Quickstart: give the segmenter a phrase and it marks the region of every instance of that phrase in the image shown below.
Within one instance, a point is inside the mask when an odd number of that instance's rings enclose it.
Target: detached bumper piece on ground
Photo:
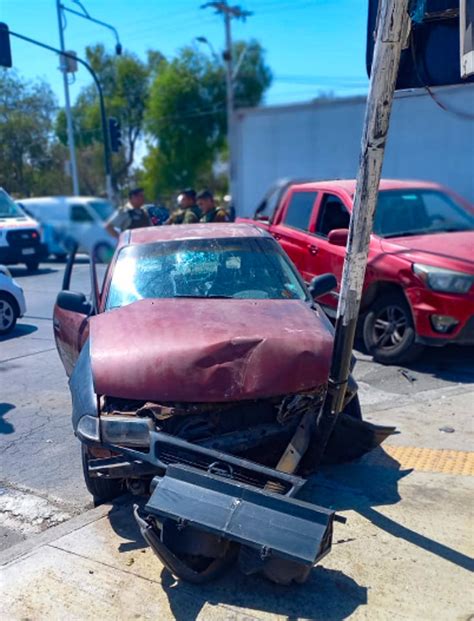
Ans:
[[[261,573],[274,582],[281,584],[300,583],[306,580],[313,566],[331,550],[333,523],[338,518],[333,511],[293,498],[306,482],[303,478],[273,469],[251,461],[193,444],[161,432],[152,432],[150,451],[146,454],[129,448],[113,447],[132,460],[141,459],[165,474],[154,478],[151,485],[153,492],[143,510],[135,506],[134,514],[143,536],[166,567],[180,579],[198,584],[214,579],[235,561],[246,575]],[[378,445],[394,429],[377,427],[354,419],[359,430],[365,428],[365,444],[359,448],[364,452]]]

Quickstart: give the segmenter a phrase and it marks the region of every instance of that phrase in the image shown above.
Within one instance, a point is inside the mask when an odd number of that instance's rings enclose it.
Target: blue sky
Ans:
[[[238,4],[254,14],[245,22],[233,21],[233,34],[235,39],[257,38],[266,50],[268,62],[276,78],[266,97],[266,104],[281,104],[312,99],[322,91],[332,91],[339,95],[350,95],[367,92],[368,82],[365,71],[365,46],[367,2],[363,0],[243,0]],[[224,29],[222,19],[210,9],[203,10],[199,7],[205,0],[84,0],[83,4],[93,17],[111,23],[117,28],[124,48],[145,59],[146,49],[157,49],[170,57],[198,36],[205,36],[218,52],[224,47]],[[0,0],[0,21],[7,23],[10,29],[54,46],[59,46],[58,24],[54,0]],[[12,38],[13,67],[27,79],[42,78],[49,82],[57,96],[59,103],[63,103],[62,78],[58,70],[58,59],[53,54]],[[100,41],[112,49],[115,43],[112,32],[68,13],[65,35],[67,49],[74,50],[81,56],[86,46]],[[90,80],[83,70],[76,74],[76,81],[70,90],[73,101],[80,88]],[[63,4],[78,10],[72,0],[62,0]]]

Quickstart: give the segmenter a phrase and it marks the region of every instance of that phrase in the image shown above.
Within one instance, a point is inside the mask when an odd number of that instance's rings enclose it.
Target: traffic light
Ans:
[[[7,68],[12,68],[12,60],[10,42],[9,30],[7,24],[3,23],[0,23],[0,66]]]
[[[120,122],[114,117],[109,117],[109,129],[110,139],[111,151],[115,153],[119,152],[122,145],[122,139]]]

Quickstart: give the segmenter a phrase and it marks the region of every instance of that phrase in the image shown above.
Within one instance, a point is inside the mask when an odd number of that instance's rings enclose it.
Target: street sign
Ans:
[[[466,53],[466,62],[472,59],[472,30],[473,0],[412,0],[410,4],[411,30],[405,47],[402,52],[396,88],[402,89],[461,84],[474,81],[474,74],[461,71],[462,58],[460,46],[460,39],[465,31],[463,44],[471,53]],[[374,46],[374,35],[379,7],[379,0],[369,0],[366,58],[367,70],[370,77]],[[460,26],[460,5],[470,23],[470,27]]]

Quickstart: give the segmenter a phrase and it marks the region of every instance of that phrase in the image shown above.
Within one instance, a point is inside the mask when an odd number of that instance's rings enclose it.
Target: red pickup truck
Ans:
[[[362,300],[361,325],[365,346],[375,359],[387,363],[406,362],[415,358],[425,345],[441,346],[450,343],[474,345],[474,207],[449,189],[438,184],[421,181],[386,180],[381,182]],[[351,179],[305,183],[288,183],[266,198],[257,209],[253,222],[267,229],[280,243],[307,282],[317,275],[329,272],[335,274],[340,284],[356,181]],[[328,314],[334,316],[339,295],[336,291],[321,299]]]

